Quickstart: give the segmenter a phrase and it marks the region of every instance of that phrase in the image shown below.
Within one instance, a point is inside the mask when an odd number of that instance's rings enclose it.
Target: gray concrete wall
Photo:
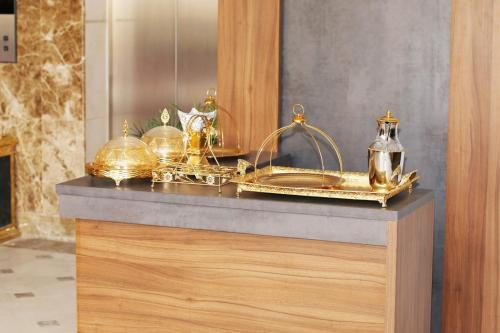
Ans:
[[[374,138],[376,131],[375,119],[389,107],[401,120],[400,140],[407,149],[406,170],[418,169],[422,178],[419,186],[436,190],[436,221],[434,247],[433,320],[433,332],[439,332],[440,316],[442,267],[445,209],[445,184],[447,144],[447,112],[450,30],[450,0],[283,0],[281,126],[291,121],[290,106],[294,103],[302,103],[306,109],[306,115],[311,123],[320,127],[335,137],[343,153],[346,170],[367,170],[367,147]],[[281,143],[282,152],[291,152],[297,165],[319,167],[319,161],[303,136],[298,132],[295,136],[286,136]],[[329,158],[330,168],[336,167],[334,159]]]

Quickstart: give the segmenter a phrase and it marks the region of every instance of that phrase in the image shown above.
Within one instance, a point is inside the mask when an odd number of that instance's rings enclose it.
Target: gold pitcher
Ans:
[[[399,119],[395,118],[390,110],[385,115],[377,119],[378,125],[378,133],[374,142],[369,146],[368,151],[369,181],[373,189],[379,191],[387,191],[391,190],[400,184],[403,173],[405,155],[405,151],[398,138],[398,129]]]

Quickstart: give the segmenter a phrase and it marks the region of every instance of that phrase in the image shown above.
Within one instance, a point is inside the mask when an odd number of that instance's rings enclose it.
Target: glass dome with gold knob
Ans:
[[[128,124],[125,119],[123,126],[123,136],[114,139],[105,144],[97,153],[93,162],[87,169],[91,175],[110,178],[114,180],[118,187],[122,180],[133,178],[151,178],[152,173],[152,169],[156,166],[158,158],[146,143],[134,137],[128,136]]]
[[[176,128],[167,125],[170,119],[168,110],[165,108],[162,112],[161,117],[162,125],[152,128],[142,136],[141,140],[146,143],[157,156],[159,164],[165,164],[179,161],[183,157],[184,147],[183,132]]]

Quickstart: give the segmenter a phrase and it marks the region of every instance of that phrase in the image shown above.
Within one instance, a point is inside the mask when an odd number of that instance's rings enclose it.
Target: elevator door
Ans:
[[[109,12],[110,110],[111,137],[120,136],[122,123],[125,118],[133,125],[144,126],[149,119],[157,115],[159,110],[174,103],[187,111],[194,103],[203,99],[207,88],[216,86],[217,40],[217,0],[111,0]]]

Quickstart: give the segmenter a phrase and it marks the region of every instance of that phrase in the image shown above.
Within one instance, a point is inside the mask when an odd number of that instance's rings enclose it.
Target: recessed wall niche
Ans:
[[[19,235],[17,227],[16,215],[15,192],[15,170],[14,168],[15,148],[17,141],[11,137],[0,137],[0,241],[2,241],[13,238]]]

